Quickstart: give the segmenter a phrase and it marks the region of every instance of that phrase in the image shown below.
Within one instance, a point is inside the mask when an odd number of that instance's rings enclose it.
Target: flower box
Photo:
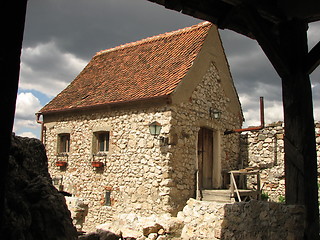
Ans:
[[[67,162],[65,161],[56,161],[56,166],[61,167],[65,167],[67,164]]]
[[[103,162],[97,161],[92,161],[91,163],[92,167],[99,168],[103,167]]]

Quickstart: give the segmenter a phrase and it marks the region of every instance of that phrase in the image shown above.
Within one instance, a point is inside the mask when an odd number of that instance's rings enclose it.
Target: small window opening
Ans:
[[[70,134],[59,134],[58,137],[58,153],[66,153],[70,151]]]
[[[109,150],[109,145],[110,133],[108,131],[104,131],[102,132],[97,132],[95,133],[96,143],[96,153],[103,152],[108,152]]]
[[[109,190],[107,190],[105,194],[105,206],[111,206],[111,191]]]

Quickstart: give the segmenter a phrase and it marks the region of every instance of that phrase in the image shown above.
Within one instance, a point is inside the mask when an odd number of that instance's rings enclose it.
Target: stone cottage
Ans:
[[[67,87],[37,113],[38,121],[42,123],[42,136],[47,152],[50,173],[57,187],[73,195],[87,200],[89,204],[89,212],[86,219],[85,228],[111,220],[116,214],[133,212],[142,216],[166,213],[174,215],[183,208],[189,198],[198,196],[202,189],[213,189],[225,187],[228,180],[227,171],[238,168],[239,148],[239,136],[234,134],[224,136],[224,130],[241,128],[243,117],[241,107],[217,29],[215,25],[205,22],[194,26],[98,52],[71,84]],[[161,133],[149,132],[153,129]],[[44,121],[38,120],[41,114]]]

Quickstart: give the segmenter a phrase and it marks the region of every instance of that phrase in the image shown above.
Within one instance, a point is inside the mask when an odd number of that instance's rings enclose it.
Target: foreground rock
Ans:
[[[124,239],[134,239],[141,240],[150,239],[154,240],[175,239],[180,239],[182,229],[184,225],[182,221],[175,217],[171,217],[169,214],[157,215],[152,215],[148,217],[143,217],[133,213],[129,214],[123,214],[118,216],[118,218],[111,222],[97,226],[97,229],[104,230],[109,230],[123,236]]]
[[[12,136],[12,145],[10,152],[8,174],[6,184],[5,213],[4,220],[4,224],[1,228],[0,239],[13,240],[66,240],[77,239],[77,232],[72,223],[69,210],[67,208],[64,196],[57,191],[52,184],[48,169],[47,158],[43,144],[39,140]]]
[[[303,206],[293,205],[287,205],[271,202],[253,200],[249,202],[244,202],[229,204],[201,201],[193,199],[189,199],[183,211],[179,212],[177,217],[172,217],[168,215],[154,215],[147,217],[141,217],[134,213],[121,215],[111,223],[98,226],[97,228],[108,230],[115,232],[122,233],[123,237],[133,237],[138,240],[179,240],[201,240],[228,240],[235,239],[239,240],[268,239],[276,240],[291,239],[303,239],[305,211]]]
[[[80,240],[115,240],[124,239],[121,236],[116,234],[109,231],[99,230],[95,231],[97,232],[87,234],[78,238]]]
[[[72,221],[78,232],[81,232],[82,230],[83,225],[85,221],[85,218],[88,213],[88,203],[84,200],[76,197],[66,196],[65,197],[66,201],[69,211],[70,209]]]

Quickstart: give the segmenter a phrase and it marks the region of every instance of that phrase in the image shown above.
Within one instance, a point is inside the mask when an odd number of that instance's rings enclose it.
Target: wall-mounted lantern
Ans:
[[[63,191],[63,187],[64,187],[62,183],[63,183],[63,178],[61,175],[60,177],[56,177],[52,178],[52,182],[55,187],[60,191]]]
[[[149,123],[149,128],[150,134],[156,137],[157,136],[159,136],[162,128],[162,125],[159,123],[155,121],[153,122],[150,124]]]
[[[210,117],[213,119],[220,119],[221,117],[221,111],[218,110],[213,108],[210,108],[209,111]]]
[[[169,145],[168,140],[169,139],[162,136],[160,136],[161,131],[162,127],[162,125],[158,122],[155,121],[150,124],[149,125],[149,130],[151,135],[155,138],[160,140],[161,144],[165,145]]]
[[[56,177],[52,178],[53,185],[58,186],[56,185],[61,185],[62,183],[63,176],[62,178],[62,176],[60,177]]]

